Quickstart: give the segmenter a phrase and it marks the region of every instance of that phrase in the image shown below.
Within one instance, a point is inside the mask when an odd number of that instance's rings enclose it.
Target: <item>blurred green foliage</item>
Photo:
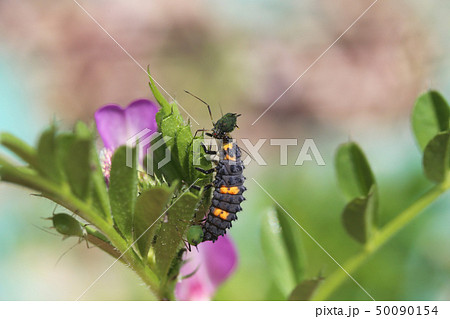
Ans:
[[[437,184],[409,205],[396,214],[394,218],[378,229],[376,224],[378,212],[378,188],[373,174],[365,155],[357,144],[353,142],[346,143],[339,147],[335,157],[336,171],[340,188],[350,201],[345,207],[342,214],[343,225],[349,235],[364,245],[363,250],[350,258],[344,263],[339,263],[275,200],[275,204],[297,224],[337,265],[338,269],[323,278],[323,284],[321,276],[300,282],[290,294],[285,293],[292,290],[292,278],[289,278],[289,265],[294,266],[293,260],[288,257],[279,238],[288,238],[281,234],[285,231],[291,232],[286,226],[282,227],[270,217],[262,224],[262,237],[263,249],[267,257],[269,268],[273,269],[274,282],[279,286],[279,291],[285,296],[292,300],[321,300],[328,299],[350,276],[353,281],[356,280],[350,275],[364,265],[371,256],[411,222],[424,209],[450,188],[450,159],[449,150],[450,132],[446,131],[450,117],[449,107],[445,100],[436,91],[430,91],[419,97],[412,115],[415,135],[420,146],[427,135],[428,141],[424,149],[423,160],[424,173],[429,179]],[[375,298],[358,283],[358,285],[371,300]],[[432,115],[436,118],[434,122],[429,122]],[[437,135],[429,137],[429,132],[433,132]]]

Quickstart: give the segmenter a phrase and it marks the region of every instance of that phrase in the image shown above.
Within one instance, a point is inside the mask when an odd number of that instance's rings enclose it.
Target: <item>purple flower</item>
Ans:
[[[107,149],[114,150],[120,146],[125,145],[128,140],[146,129],[150,130],[152,133],[157,131],[157,125],[155,116],[158,111],[158,106],[151,101],[144,99],[140,99],[133,102],[124,109],[118,105],[114,104],[110,104],[103,107],[96,111],[95,116],[98,131],[103,141],[104,145]],[[146,149],[148,149],[149,145],[148,144]]]
[[[104,155],[102,159],[102,167],[106,180],[108,180],[109,174],[111,156],[118,147],[126,144],[131,139],[140,133],[146,133],[138,138],[142,140],[158,130],[155,116],[158,111],[158,106],[151,101],[144,99],[140,99],[133,102],[124,109],[118,105],[114,104],[105,105],[96,111],[95,118],[97,129],[105,147]],[[146,143],[140,146],[139,151],[139,163],[141,164],[151,143]]]
[[[234,245],[228,236],[222,236],[214,243],[208,241],[198,245],[198,252],[194,248],[191,252],[187,252],[185,256],[185,264],[181,267],[180,276],[187,276],[195,272],[190,278],[183,279],[177,283],[175,293],[177,300],[210,300],[214,295],[219,285],[229,277],[235,269],[238,257]]]

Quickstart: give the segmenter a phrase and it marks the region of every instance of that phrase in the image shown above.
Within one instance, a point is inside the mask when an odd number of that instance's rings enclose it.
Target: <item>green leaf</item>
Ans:
[[[182,177],[184,181],[185,181],[189,184],[194,181],[191,179],[190,172],[192,165],[189,161],[189,155],[190,145],[192,144],[193,138],[191,130],[189,125],[185,125],[178,128],[175,137],[175,146],[177,150],[176,155],[177,153],[177,158],[180,168],[183,173]]]
[[[192,182],[199,178],[199,181],[195,184],[200,186],[204,186],[212,181],[212,175],[206,175],[198,171],[195,167],[199,167],[207,170],[211,168],[212,164],[210,160],[206,158],[206,155],[203,149],[200,145],[202,145],[197,141],[199,140],[203,141],[203,137],[197,137],[192,140],[189,150],[189,159],[191,180]],[[199,155],[199,163],[194,163],[194,158]]]
[[[363,244],[367,243],[372,237],[375,226],[376,217],[378,209],[378,194],[375,184],[369,193],[367,197],[358,197],[349,202],[344,209],[342,216],[343,223],[345,228],[350,235],[359,242]]]
[[[126,240],[131,240],[132,236],[132,229],[134,212],[137,195],[137,162],[136,149],[132,149],[132,167],[127,166],[127,151],[131,152],[124,146],[117,149],[112,158],[109,194],[113,218],[116,225]]]
[[[177,104],[175,102],[169,103],[159,91],[156,84],[150,73],[148,69],[148,75],[150,80],[149,85],[152,92],[155,98],[160,106],[160,111],[156,115],[156,120],[159,130],[161,127],[162,120],[169,116],[169,115],[173,115],[177,118],[180,123],[184,122],[179,112]]]
[[[264,217],[262,222],[261,237],[261,242],[265,258],[274,279],[274,281],[285,296],[287,297],[296,284],[296,277],[291,266],[289,253],[284,241],[281,227],[274,211],[270,210]]]
[[[427,145],[424,150],[423,163],[424,171],[427,178],[432,181],[436,183],[440,183],[447,179],[449,170],[450,162],[450,132],[448,131],[446,132],[440,133],[433,138]]]
[[[163,136],[165,139],[165,143],[167,147],[171,148],[172,152],[176,152],[176,149],[172,149],[172,147],[175,143],[175,137],[180,124],[178,120],[177,120],[175,116],[170,116],[163,119],[161,126],[161,132]]]
[[[105,220],[112,221],[111,209],[108,192],[106,181],[102,171],[97,153],[94,145],[92,145],[91,156],[91,160],[92,166],[91,170],[92,186],[92,194],[91,196],[92,200],[92,204],[99,213],[103,216]]]
[[[178,199],[177,197],[167,211],[167,216],[168,220],[162,224],[160,229],[156,234],[156,242],[154,246],[156,262],[161,277],[167,276],[169,269],[172,264],[172,260],[176,257],[178,251],[183,242],[182,237],[190,225],[190,221],[193,217],[195,213],[195,209],[199,200],[197,196],[189,192],[184,192]]]
[[[173,191],[166,187],[155,187],[143,192],[138,198],[136,203],[134,221],[134,240],[138,240],[137,243],[141,256],[146,257],[148,253],[154,234],[159,225],[156,225],[157,220],[161,218],[165,208],[171,196]]]
[[[201,198],[199,202],[198,207],[195,213],[194,220],[194,222],[199,223],[203,222],[202,221],[205,217],[205,212],[207,212],[211,205],[211,200],[213,192],[213,188],[208,188],[210,189],[203,189],[203,190],[199,195]],[[202,181],[198,181],[197,183],[196,181],[196,185],[203,185],[199,183]]]
[[[163,175],[166,181],[171,184],[176,180],[182,180],[189,176],[189,170],[184,172],[184,169],[180,162],[177,145],[175,145],[177,132],[185,126],[182,120],[173,114],[163,119],[159,128],[165,143],[153,150],[153,170],[160,179]],[[164,159],[166,158],[166,150],[168,149],[170,153],[170,161],[163,166],[159,167]],[[152,140],[152,146],[154,146],[161,141],[161,137]],[[184,149],[182,153],[186,153],[186,149]],[[187,135],[185,131],[184,130],[184,135]]]
[[[74,128],[74,132],[77,137],[87,139],[92,139],[94,135],[93,131],[87,127],[86,123],[85,123],[81,121],[77,121]]]
[[[183,149],[183,154],[179,153],[179,149],[175,141],[177,134],[181,134],[179,141],[181,144],[185,144],[185,138],[188,132],[191,134],[189,126],[185,126],[182,118],[179,112],[177,104],[175,102],[169,103],[159,91],[154,81],[149,72],[148,73],[150,81],[149,84],[153,94],[161,108],[156,115],[156,121],[158,125],[158,130],[162,135],[162,137],[152,140],[152,146],[159,142],[164,138],[165,144],[153,150],[153,171],[158,178],[167,181],[170,185],[177,180],[185,180],[189,175],[189,171],[185,171],[184,153],[185,155],[187,149]],[[171,158],[170,162],[161,167],[157,166],[166,156],[166,150],[170,149]]]
[[[171,111],[171,113],[170,114],[176,117],[179,123],[179,125],[184,125],[184,121],[183,118],[180,113],[177,103],[174,101],[170,103]]]
[[[367,196],[373,184],[375,184],[375,179],[368,162],[363,152],[357,144],[352,142],[350,142],[340,146],[335,157],[335,162],[338,181],[339,185],[345,196],[349,199],[354,199],[352,198]]]
[[[448,104],[439,92],[435,91],[428,91],[420,96],[416,101],[412,115],[412,126],[417,141],[421,149],[424,150],[426,146],[433,137],[440,132],[445,131],[449,129],[449,125],[450,109]]]
[[[88,128],[84,122],[79,121],[76,124],[74,131],[78,139],[90,139],[90,151],[89,149],[90,157],[89,161],[90,169],[89,167],[90,175],[90,197],[91,203],[102,217],[109,222],[112,222],[111,208],[109,200],[108,190],[104,175],[103,174],[97,150],[94,142],[96,137],[95,128]]]
[[[288,300],[291,301],[306,301],[311,300],[312,296],[313,296],[315,291],[318,287],[322,280],[322,278],[318,278],[320,279],[315,279],[305,280],[295,287],[291,294],[290,295]]]
[[[58,152],[56,132],[56,128],[53,124],[52,126],[43,132],[39,140],[37,149],[38,159],[38,164],[41,175],[47,178],[56,183],[60,184],[63,178],[63,174],[62,169],[59,164]]]
[[[176,159],[174,159],[174,155],[168,147],[166,141],[163,144],[156,148],[152,149],[153,163],[153,173],[161,180],[165,180],[170,185],[176,181],[181,179],[181,177],[177,163]],[[156,138],[152,141],[152,145],[159,143],[163,139],[161,136]],[[160,167],[161,164],[167,156],[170,156],[170,161],[164,165]],[[170,151],[166,154],[166,150]]]
[[[15,136],[11,134],[7,133],[0,133],[0,144],[4,146],[18,156],[27,163],[34,168],[38,167],[37,153],[35,149],[22,140]]]
[[[149,83],[150,88],[154,96],[161,108],[159,112],[157,113],[156,118],[157,123],[159,128],[163,118],[167,116],[171,113],[171,106],[170,104],[159,91],[148,69],[148,74],[150,82]]]
[[[305,255],[303,249],[302,241],[298,227],[294,223],[292,219],[281,209],[277,206],[276,208],[277,218],[281,227],[282,238],[288,254],[292,270],[297,284],[303,280],[305,269]],[[295,225],[295,228],[292,226]]]
[[[92,171],[91,158],[92,143],[91,139],[81,138],[76,138],[70,135],[65,141],[70,143],[65,146],[66,150],[64,156],[60,156],[60,160],[62,160],[61,166],[63,167],[66,178],[74,195],[83,200],[86,200],[91,191],[92,186],[91,171]]]

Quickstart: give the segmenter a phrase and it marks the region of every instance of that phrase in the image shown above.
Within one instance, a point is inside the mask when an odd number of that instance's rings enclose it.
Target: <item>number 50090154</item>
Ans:
[[[431,315],[437,315],[438,311],[437,306],[432,307],[428,306],[376,306],[376,315],[426,315],[424,316]]]

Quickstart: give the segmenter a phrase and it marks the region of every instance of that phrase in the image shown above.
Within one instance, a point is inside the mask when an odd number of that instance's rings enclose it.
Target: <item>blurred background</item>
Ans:
[[[259,138],[313,138],[325,161],[325,167],[308,161],[302,166],[293,165],[302,145],[290,146],[288,166],[279,165],[279,147],[266,144],[260,150],[268,165],[261,166],[251,163],[246,171],[248,191],[241,215],[230,232],[238,247],[240,259],[237,271],[220,289],[215,298],[219,300],[281,300],[277,286],[271,281],[260,243],[261,218],[274,203],[250,178],[255,178],[341,264],[362,248],[345,233],[340,217],[345,202],[339,191],[334,174],[333,157],[338,145],[351,139],[359,143],[367,154],[379,184],[381,195],[380,225],[387,223],[430,187],[421,170],[421,156],[410,129],[410,113],[417,95],[430,88],[438,89],[450,100],[450,42],[450,3],[437,0],[379,1],[256,123],[251,125],[273,101],[370,5],[373,1],[327,0],[259,0],[130,1],[104,0],[78,2],[135,58],[135,62],[73,1],[0,0],[0,130],[11,132],[34,144],[38,135],[54,118],[64,128],[70,128],[76,120],[93,121],[93,112],[102,105],[113,102],[125,105],[137,98],[152,98],[145,70],[149,65],[154,77],[200,125],[191,120],[193,130],[211,126],[205,106],[183,92],[188,89],[210,103],[217,119],[221,111],[242,113],[236,138],[249,138],[254,145]],[[0,183],[0,300],[71,300],[77,298],[113,261],[109,256],[74,239],[62,240],[47,232],[54,204],[31,195],[28,190]],[[450,197],[448,193],[407,226],[353,275],[376,300],[450,300],[450,216],[449,211]],[[86,300],[146,300],[154,298],[131,271],[117,263],[85,296]],[[307,259],[307,277],[330,274],[338,266],[302,232]],[[367,296],[350,279],[332,295],[332,300],[368,300]]]

